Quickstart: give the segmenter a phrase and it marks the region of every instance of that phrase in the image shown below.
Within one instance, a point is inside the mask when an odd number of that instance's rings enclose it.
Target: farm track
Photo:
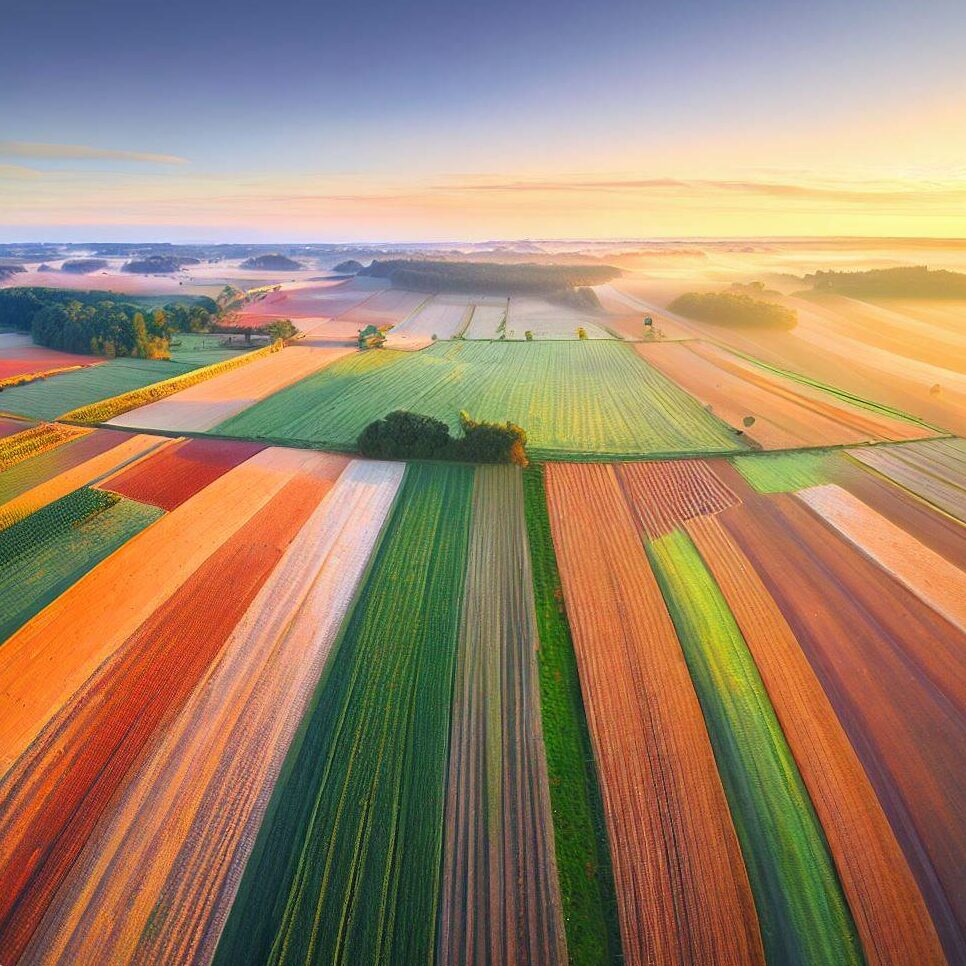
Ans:
[[[268,448],[221,477],[194,498],[137,535],[66,590],[0,647],[0,775],[5,772],[76,690],[199,566],[283,487],[315,454]]]
[[[690,521],[685,527],[722,592],[751,653],[821,823],[870,966],[923,966],[944,961],[938,937],[911,871],[864,770],[821,685],[784,617],[753,567],[718,521],[707,517]]]
[[[16,962],[50,902],[127,774],[156,734],[169,725],[220,650],[255,594],[330,483],[307,475],[286,483],[275,499],[252,517],[161,605],[63,708],[0,784],[0,957]],[[123,874],[98,882],[96,891],[123,887]],[[115,960],[101,936],[86,948]],[[140,883],[145,870],[142,863],[132,862],[129,870]],[[80,963],[84,951],[74,949],[67,958]],[[45,945],[45,956],[53,955],[56,944]]]
[[[541,725],[536,662],[537,637],[521,475],[516,467],[479,467],[476,471],[464,603],[457,664],[447,789],[443,874],[439,921],[438,962],[450,964],[499,963],[550,964],[568,962],[557,880],[549,791]]]
[[[546,470],[549,512],[597,762],[611,846],[625,963],[763,963],[764,956],[749,882],[701,712],[681,648],[611,466],[552,464]]]
[[[421,464],[410,466],[386,530],[286,761],[215,955],[216,963],[369,963],[429,961],[435,947],[451,702],[470,519],[473,470],[459,465]]]
[[[221,655],[175,722],[137,771],[108,821],[102,825],[62,893],[65,901],[45,919],[36,947],[39,961],[83,957],[87,949],[108,952],[113,961],[160,962],[209,962],[287,751],[391,503],[402,472],[401,467],[351,463],[302,528],[229,637]],[[340,468],[331,458],[317,470],[329,477]],[[91,880],[101,883],[94,891],[86,886]]]
[[[210,439],[190,439],[165,446],[161,451],[99,483],[101,487],[135,500],[171,511],[177,508],[225,473],[247,460],[266,447],[260,444]],[[136,439],[159,439],[145,435]]]
[[[615,473],[644,540],[657,538],[670,532],[694,517],[721,511],[737,502],[736,496],[714,472],[709,463],[702,460],[674,461],[646,463],[626,463],[615,466]]]
[[[920,888],[950,963],[966,959],[966,891],[963,887],[966,849],[960,806],[966,795],[966,717],[963,704],[966,682],[961,634],[881,569],[861,555],[791,495],[756,497],[718,517],[760,576],[808,658],[867,773]]]

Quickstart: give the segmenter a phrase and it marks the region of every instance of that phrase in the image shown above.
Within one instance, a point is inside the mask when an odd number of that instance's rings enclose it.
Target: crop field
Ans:
[[[33,344],[29,334],[11,333],[0,333],[0,387],[8,387],[41,374],[88,366],[104,361],[94,356],[60,352]]]
[[[859,407],[844,399],[760,368],[718,347],[698,341],[663,344],[639,344],[635,348],[643,357],[707,406],[720,418],[765,450],[786,449],[798,446],[823,446],[876,441],[917,439],[936,434],[925,427],[889,414]]]
[[[567,963],[554,856],[547,770],[543,755],[536,662],[538,641],[520,471],[509,467],[481,467],[476,473],[462,621],[458,646],[445,818],[443,877],[440,913],[439,962],[452,964],[499,962]]]
[[[359,434],[369,423],[396,409],[407,409],[442,419],[456,430],[460,410],[467,410],[474,418],[516,422],[527,431],[531,454],[556,459],[625,458],[648,455],[739,451],[744,448],[735,435],[668,379],[639,359],[623,343],[599,341],[593,342],[522,344],[512,343],[440,342],[416,354],[384,350],[354,354],[268,398],[214,428],[217,433],[245,438],[282,440],[334,449],[353,449]]]
[[[107,421],[112,425],[172,431],[199,432],[213,429],[217,425],[274,393],[326,367],[354,350],[348,347],[328,348],[289,346],[281,351],[268,354],[244,366],[229,370],[158,401],[131,410]]]
[[[765,454],[722,460],[592,466],[549,465],[545,472],[550,517],[608,822],[626,958],[629,943],[622,862],[630,842],[615,829],[613,790],[621,773],[645,754],[630,751],[628,697],[657,676],[623,679],[614,646],[640,624],[633,601],[656,578],[673,627],[669,640],[684,657],[701,709],[747,874],[766,958],[785,962],[957,962],[964,950],[962,890],[956,885],[966,848],[956,810],[961,807],[966,728],[961,600],[966,596],[966,534],[957,522],[841,452],[783,456]],[[624,725],[608,739],[625,747],[612,766],[600,740],[607,721]],[[595,637],[609,652],[599,671],[592,667],[588,644]],[[600,548],[619,523],[630,534],[608,554]],[[617,688],[626,706],[602,711],[602,692]],[[632,654],[653,654],[658,635],[654,628]],[[655,740],[654,718],[639,740]],[[678,834],[674,848],[680,862],[685,840]],[[749,470],[752,461],[766,464],[758,473]],[[915,752],[916,734],[926,747]]]
[[[531,331],[533,340],[548,339],[578,340],[577,328],[583,328],[588,339],[613,339],[612,335],[603,327],[594,321],[594,315],[569,306],[553,303],[542,299],[523,297],[510,297],[506,324],[506,338],[512,340],[523,340],[527,331]]]
[[[0,408],[6,412],[38,419],[54,419],[70,411],[186,373],[198,367],[194,364],[137,359],[113,359],[94,366],[64,373],[23,385],[5,389],[0,400]]]
[[[928,966],[966,962],[966,443],[890,408],[743,355],[756,337],[717,338],[656,311],[680,339],[639,337],[640,315],[679,283],[658,278],[605,286],[586,341],[568,333],[582,313],[536,299],[401,292],[372,279],[289,283],[249,304],[252,322],[291,315],[305,334],[296,344],[237,352],[210,335],[181,335],[175,363],[114,359],[2,389],[0,432],[0,964],[110,963],[599,966],[772,965]],[[362,428],[397,408],[433,416],[458,429],[460,412],[525,428],[529,466],[356,458]],[[911,305],[793,297],[808,306],[804,332],[820,352],[819,322],[911,364],[938,368],[944,355],[916,341],[932,331],[948,350],[957,339],[955,310],[938,306],[918,320]],[[357,350],[357,328],[391,321],[403,349]],[[0,360],[26,343],[0,335]]]

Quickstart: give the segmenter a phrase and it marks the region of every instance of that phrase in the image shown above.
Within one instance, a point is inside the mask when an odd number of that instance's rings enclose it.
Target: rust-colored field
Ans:
[[[284,349],[199,383],[158,401],[127,412],[110,420],[111,425],[181,432],[201,432],[209,430],[264,398],[324,368],[355,349],[351,347],[318,348],[290,345]]]
[[[615,472],[645,539],[656,539],[670,532],[694,517],[718,512],[737,502],[735,494],[713,471],[710,464],[704,460],[683,460],[616,464]]]
[[[604,465],[548,464],[546,474],[551,524],[574,641],[590,731],[598,764],[612,854],[625,959],[626,963],[762,963],[763,952],[750,886],[700,708],[676,634],[612,468]]]
[[[151,615],[63,709],[10,772],[0,788],[0,956],[5,961],[17,961],[51,899],[130,769],[151,739],[178,712],[292,539],[331,485],[330,480],[306,474],[286,483],[274,500],[258,512],[228,540],[186,582]]]
[[[455,966],[492,963],[547,964],[568,962],[555,861],[546,761],[543,750],[536,663],[537,635],[520,470],[514,467],[479,467],[476,473],[463,614],[457,663],[446,805],[438,962]]]
[[[11,637],[0,650],[0,774],[4,774],[55,713],[103,662],[219,547],[278,492],[315,454],[268,448],[221,477],[192,499],[136,536],[77,582]]]
[[[917,966],[942,962],[942,949],[924,902],[904,856],[873,789],[821,685],[784,617],[752,566],[716,518],[705,517],[688,521],[686,528],[725,597],[758,668],[822,825],[869,964]]]
[[[192,439],[167,445],[162,451],[103,481],[101,487],[143,503],[147,503],[169,511],[175,509],[229,470],[250,458],[265,447],[261,444],[213,439]],[[157,437],[135,437],[153,439],[157,442]]]
[[[874,563],[866,559],[790,494],[753,498],[718,517],[750,561],[778,605],[816,673],[868,775],[918,883],[950,962],[966,959],[966,891],[963,878],[966,867],[966,828],[961,805],[966,798],[966,664],[961,633]]]

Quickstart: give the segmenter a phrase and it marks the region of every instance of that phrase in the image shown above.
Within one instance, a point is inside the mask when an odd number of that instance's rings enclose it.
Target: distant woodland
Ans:
[[[111,357],[167,358],[171,333],[181,331],[206,331],[218,310],[214,301],[201,297],[153,308],[132,302],[127,297],[103,292],[84,292],[34,287],[0,289],[0,316],[5,324],[21,331],[30,332],[35,343],[61,351],[100,355]]]
[[[170,274],[178,272],[185,265],[200,263],[200,259],[190,256],[158,255],[153,255],[143,258],[133,259],[123,265],[122,271],[134,274]]]
[[[240,267],[244,269],[281,271],[298,270],[304,268],[302,264],[284,255],[272,253],[259,255],[251,257],[242,262]]]
[[[715,293],[686,293],[678,297],[668,306],[669,310],[687,317],[717,325],[739,328],[776,329],[789,330],[797,324],[797,312],[775,302],[759,300],[743,292],[726,291]]]
[[[396,260],[376,260],[359,274],[389,279],[393,287],[424,292],[456,292],[476,294],[536,295],[555,300],[563,300],[589,309],[598,304],[595,292],[583,287],[602,284],[619,276],[621,271],[610,266],[573,264],[557,265],[522,263],[517,264],[400,259]]]
[[[952,299],[966,298],[966,274],[943,270],[930,270],[925,266],[915,266],[852,272],[820,271],[803,278],[815,291],[830,292],[861,298],[874,298],[878,297]]]
[[[61,267],[61,271],[73,274],[86,274],[107,268],[109,263],[105,259],[90,258],[88,259],[73,259],[65,261]]]

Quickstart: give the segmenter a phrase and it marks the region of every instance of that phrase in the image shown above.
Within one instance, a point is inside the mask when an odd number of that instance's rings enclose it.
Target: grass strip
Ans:
[[[548,768],[557,865],[570,961],[577,966],[618,963],[622,960],[614,881],[598,779],[584,710],[575,655],[563,603],[562,590],[551,535],[544,483],[544,468],[537,463],[524,470],[524,494],[539,639],[538,661],[543,734]]]
[[[423,464],[410,467],[378,549],[284,765],[215,956],[215,963],[426,963],[434,954],[442,852],[443,811],[455,662],[467,551],[474,472],[470,467]]]
[[[744,478],[756,491],[766,493],[791,492],[831,482],[830,462],[834,455],[830,450],[765,453],[736,457],[731,461]]]
[[[647,544],[647,550],[676,628],[703,711],[754,894],[768,962],[805,966],[857,964],[864,961],[857,932],[834,866],[823,831],[753,659],[725,599],[689,536],[678,531]]]

